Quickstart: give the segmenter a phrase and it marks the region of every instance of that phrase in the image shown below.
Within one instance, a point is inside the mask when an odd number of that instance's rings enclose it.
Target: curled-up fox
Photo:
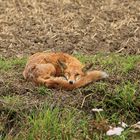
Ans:
[[[70,90],[84,86],[92,82],[100,79],[107,78],[108,76],[105,72],[101,71],[95,71],[97,70],[91,71],[88,70],[91,69],[92,65],[84,65],[76,58],[68,54],[64,53],[50,53],[40,52],[30,56],[28,60],[24,70],[23,73],[24,78],[30,81],[31,81],[37,85],[43,84],[44,85],[50,88],[61,88],[63,89]]]

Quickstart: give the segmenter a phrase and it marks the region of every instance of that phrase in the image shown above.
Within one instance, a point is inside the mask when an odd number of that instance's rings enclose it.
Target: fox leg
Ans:
[[[53,88],[51,87],[56,88],[68,89],[69,90],[74,89],[74,86],[76,85],[70,85],[67,80],[66,80],[61,77],[52,77],[46,80],[45,81],[45,85],[48,87]]]
[[[37,85],[41,85],[39,84],[43,85],[46,81],[47,80],[41,77],[38,77],[35,82]]]

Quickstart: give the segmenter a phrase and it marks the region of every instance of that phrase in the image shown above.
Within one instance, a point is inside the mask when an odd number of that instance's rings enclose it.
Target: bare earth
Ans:
[[[1,0],[0,3],[0,55],[4,57],[9,57],[22,56],[28,55],[35,52],[42,51],[49,49],[53,51],[63,51],[71,53],[75,51],[81,52],[87,54],[93,54],[101,52],[119,52],[127,54],[140,54],[140,14],[139,16],[140,8],[140,4],[139,0],[125,0],[127,1],[119,0],[100,0],[96,1],[88,0],[62,0],[58,1],[52,0],[26,0],[22,1],[16,0]]]

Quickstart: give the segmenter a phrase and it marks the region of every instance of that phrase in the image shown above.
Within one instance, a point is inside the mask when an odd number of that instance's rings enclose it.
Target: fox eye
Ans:
[[[45,76],[44,79],[49,79],[49,76]]]
[[[76,81],[80,79],[81,78],[80,74],[77,73],[75,79],[76,77]]]
[[[76,76],[77,76],[81,75],[77,73]]]
[[[65,77],[66,80],[70,79],[69,78],[70,73],[69,75],[69,73],[65,73],[64,77]]]

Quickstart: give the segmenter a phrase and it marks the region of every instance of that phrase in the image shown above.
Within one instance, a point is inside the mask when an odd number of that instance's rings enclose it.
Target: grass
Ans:
[[[26,100],[24,98],[18,95],[13,95],[15,96],[6,95],[8,96],[4,96],[2,99],[4,103],[5,101],[6,105],[7,106],[8,106],[12,108],[19,107],[23,105],[23,101]]]
[[[99,54],[92,56],[87,56],[83,57],[82,54],[78,54],[77,57],[78,58],[84,63],[89,61],[89,62],[94,64],[94,66],[100,66],[100,67],[105,69],[106,71],[107,69],[110,74],[126,74],[133,70],[135,67],[137,63],[138,61],[139,63],[140,57],[139,55],[132,55],[122,56],[118,54],[119,55],[115,54],[111,54],[110,56],[106,55]]]
[[[128,83],[117,85],[113,92],[113,94],[109,94],[109,93],[104,97],[104,101],[102,101],[102,105],[107,112],[108,115],[107,118],[111,115],[112,117],[110,117],[110,121],[114,122],[114,115],[115,116],[116,116],[115,120],[121,121],[122,120],[129,123],[135,122],[135,121],[139,115],[137,106],[137,102],[139,102],[140,101],[136,94],[135,95],[138,85],[133,85],[132,83],[128,82]],[[129,122],[130,118],[132,120]],[[119,117],[120,119],[120,120],[118,119]],[[114,114],[115,112],[115,115]]]
[[[69,140],[77,137],[78,134],[81,138],[83,137],[84,139],[84,135],[86,135],[87,131],[86,133],[85,127],[87,123],[87,120],[83,118],[81,120],[82,114],[82,113],[75,109],[65,109],[65,108],[61,110],[59,108],[51,109],[47,106],[45,105],[41,111],[37,114],[35,113],[28,117],[28,126],[30,126],[30,127],[28,131],[30,132],[26,134],[24,134],[24,132],[18,136],[24,139],[31,139],[29,140],[38,139],[49,139],[53,140],[60,139],[67,139]],[[84,133],[79,133],[81,131]]]
[[[38,93],[42,95],[46,95],[47,94],[51,96],[51,89],[49,89],[44,86],[40,86],[39,88],[38,86]]]
[[[124,131],[120,136],[116,136],[110,137],[106,136],[106,128],[110,125],[118,125],[118,122],[123,121],[130,125],[135,123],[139,120],[140,114],[139,116],[140,94],[139,96],[140,89],[137,77],[135,76],[130,79],[129,76],[135,74],[136,70],[136,66],[140,59],[140,56],[135,55],[129,56],[124,56],[115,54],[107,55],[103,55],[101,54],[93,56],[85,56],[78,54],[75,56],[84,63],[86,62],[90,62],[94,63],[95,68],[107,71],[110,75],[109,79],[104,81],[100,81],[83,88],[78,89],[70,92],[70,94],[65,94],[61,96],[69,96],[64,101],[59,99],[61,98],[56,96],[60,91],[54,91],[41,86],[36,89],[31,89],[33,95],[31,95],[28,97],[28,93],[26,96],[30,100],[34,99],[34,104],[36,107],[35,109],[31,110],[31,106],[29,112],[22,112],[24,118],[20,125],[21,126],[19,131],[14,137],[14,139],[30,139],[28,140],[39,139],[60,140],[62,139],[66,140],[77,139],[89,139],[100,140],[98,139],[110,140],[110,138],[114,140],[121,140],[132,139],[132,135],[129,128]],[[8,71],[5,73],[9,74],[10,72],[16,70],[21,74],[26,62],[26,58],[20,59],[15,58],[7,60],[5,59],[0,59],[0,72]],[[3,101],[7,103],[7,109],[9,105],[14,108],[22,108],[25,99],[20,97],[22,95],[16,95],[11,96],[6,94],[6,95],[2,97]],[[89,96],[85,100],[82,108],[80,108],[76,105],[71,104],[72,100],[76,95],[84,97]],[[93,108],[103,108],[104,111],[100,113],[94,113],[90,110]],[[40,99],[41,105],[37,107],[36,103],[37,98]],[[11,135],[8,133],[4,139],[8,139]],[[76,102],[81,104],[81,102],[77,97]],[[52,108],[53,102],[57,103]],[[10,94],[10,86],[7,92]],[[17,109],[13,109],[19,113]],[[121,77],[118,80],[117,77]],[[6,89],[8,87],[4,85]],[[80,90],[81,96],[79,93]],[[30,99],[30,96],[33,97]],[[6,105],[3,106],[6,108]],[[19,120],[16,121],[19,123]],[[33,94],[34,92],[37,94]],[[70,100],[67,99],[70,98]],[[4,126],[3,129],[4,132]]]
[[[26,58],[18,59],[20,58],[14,58],[9,60],[3,59],[5,58],[0,58],[0,70],[7,71],[5,70],[10,70],[14,68],[18,67],[18,71],[19,70],[21,66],[22,70],[25,65],[26,63]]]

